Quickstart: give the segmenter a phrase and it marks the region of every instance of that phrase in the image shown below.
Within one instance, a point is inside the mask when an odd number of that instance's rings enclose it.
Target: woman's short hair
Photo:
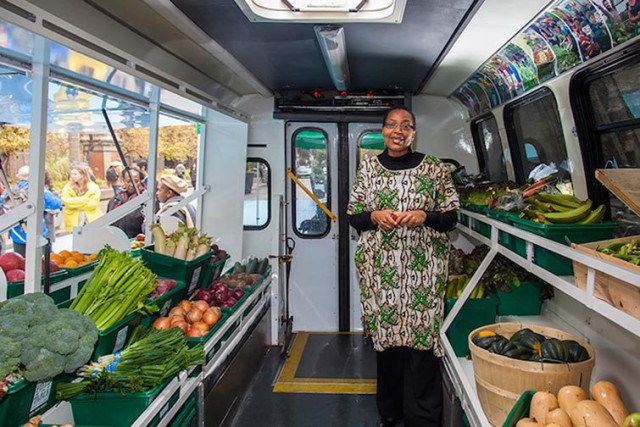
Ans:
[[[395,106],[390,108],[386,111],[382,121],[382,125],[384,125],[385,124],[390,113],[397,110],[402,110],[407,112],[411,115],[414,127],[416,125],[416,121],[415,116],[407,107],[398,105],[400,106]]]

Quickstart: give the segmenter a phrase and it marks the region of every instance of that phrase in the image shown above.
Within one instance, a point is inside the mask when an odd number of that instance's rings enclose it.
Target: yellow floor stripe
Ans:
[[[309,336],[308,332],[297,333],[288,358],[273,388],[273,392],[304,393],[349,394],[376,394],[376,381],[371,379],[311,378],[299,378],[295,377],[299,365]]]

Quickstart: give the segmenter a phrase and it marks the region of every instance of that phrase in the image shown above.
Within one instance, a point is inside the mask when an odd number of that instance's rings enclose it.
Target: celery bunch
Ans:
[[[108,329],[122,319],[132,313],[139,310],[153,310],[153,307],[145,306],[146,298],[156,287],[156,275],[144,266],[140,260],[131,258],[127,252],[120,252],[107,246],[101,252],[99,257],[100,261],[82,289],[71,305],[71,309],[91,317],[100,331]]]

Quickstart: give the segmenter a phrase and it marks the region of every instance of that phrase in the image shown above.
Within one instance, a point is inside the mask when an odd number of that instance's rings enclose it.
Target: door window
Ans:
[[[293,171],[299,181],[330,209],[330,194],[328,178],[328,137],[323,130],[306,128],[300,130],[294,134],[293,143]],[[325,235],[329,230],[330,220],[324,212],[306,192],[299,185],[294,185],[293,196],[294,205],[293,214],[294,231],[302,237],[319,237]]]
[[[358,139],[357,146],[358,152],[357,157],[358,161],[358,165],[365,159],[380,154],[384,150],[385,146],[381,131],[367,131],[362,133]]]
[[[555,166],[558,178],[562,181],[571,182],[570,170],[567,158],[567,151],[560,119],[555,98],[552,92],[546,87],[529,96],[510,104],[505,107],[505,120],[517,183],[524,183],[529,177],[531,172],[540,165]]]

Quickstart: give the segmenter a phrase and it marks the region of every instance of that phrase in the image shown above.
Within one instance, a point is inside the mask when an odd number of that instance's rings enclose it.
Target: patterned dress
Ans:
[[[359,273],[362,313],[362,321],[366,335],[371,335],[376,351],[402,346],[422,350],[433,349],[436,356],[442,356],[439,334],[444,308],[443,296],[446,285],[448,266],[449,240],[447,235],[424,225],[413,228],[401,227],[388,232],[379,228],[361,233],[356,251],[355,262]],[[416,168],[393,171],[386,169],[379,161],[376,155],[362,162],[352,190],[347,213],[351,215],[387,209],[398,211],[419,210],[445,212],[459,208],[458,197],[448,172],[437,158],[427,155]]]

